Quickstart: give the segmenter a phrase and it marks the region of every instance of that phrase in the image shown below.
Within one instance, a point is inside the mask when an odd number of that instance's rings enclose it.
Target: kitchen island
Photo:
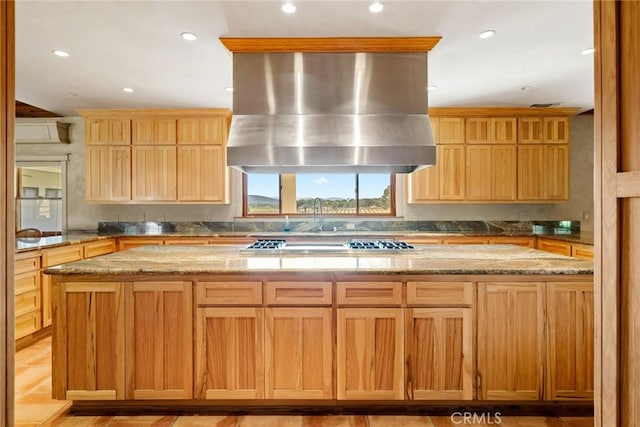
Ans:
[[[404,252],[303,254],[249,253],[234,245],[222,247],[146,246],[47,269],[53,276],[54,310],[53,341],[53,396],[58,399],[101,402],[112,400],[139,405],[150,402],[166,406],[195,405],[253,405],[295,408],[302,404],[340,408],[360,402],[402,406],[446,402],[494,402],[591,401],[593,392],[593,262],[510,245],[418,245],[416,250]]]

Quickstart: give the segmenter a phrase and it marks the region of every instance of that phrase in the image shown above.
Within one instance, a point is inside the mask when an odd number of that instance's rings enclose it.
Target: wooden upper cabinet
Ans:
[[[517,147],[517,151],[518,157],[517,161],[518,179],[518,200],[540,200],[544,198],[544,189],[545,181],[544,176],[545,172],[544,149],[544,145],[537,144],[533,145],[522,145]]]
[[[543,142],[543,119],[538,117],[522,117],[518,119],[518,143],[533,143],[537,144]]]
[[[94,145],[127,145],[131,143],[131,121],[127,119],[87,118],[85,122],[85,139],[87,144]]]
[[[515,200],[517,195],[517,153],[516,146],[497,145],[492,147],[491,169],[492,175],[492,200],[505,200],[503,201]]]
[[[466,150],[466,179],[465,196],[466,200],[506,200],[515,200],[516,194],[516,146],[497,145],[467,145]]]
[[[492,137],[491,132],[491,119],[487,117],[476,118],[471,117],[466,119],[466,142],[472,144],[485,144],[491,142]]]
[[[152,145],[155,143],[154,124],[154,119],[132,119],[132,145]]]
[[[543,123],[543,142],[548,143],[555,143],[568,144],[569,140],[570,126],[568,117],[545,117]]]
[[[129,145],[131,142],[131,119],[108,119],[109,127],[109,144],[114,145]]]
[[[478,283],[477,342],[477,378],[479,399],[512,400],[540,400],[543,394],[544,302],[544,283],[533,282],[529,283],[496,283]]]
[[[131,152],[129,147],[108,147],[88,146],[85,153],[86,183],[86,201],[127,201],[131,199]]]
[[[547,348],[547,376],[546,399],[557,400],[593,399],[594,383],[594,301],[593,282],[557,282],[547,284],[547,310],[549,330]]]
[[[409,203],[421,203],[421,202],[438,200],[440,197],[439,177],[440,171],[438,166],[434,165],[424,169],[414,172],[409,175]]]
[[[465,145],[444,145],[437,148],[440,175],[439,173],[440,200],[463,200],[465,196]]]
[[[225,152],[223,146],[178,146],[178,166],[177,170],[178,180],[178,200],[189,201],[199,201],[197,200],[224,202],[228,201],[228,184]]]
[[[176,119],[166,118],[168,119],[132,119],[132,145],[176,145],[177,131]]]
[[[132,161],[132,200],[139,200],[143,201],[156,200],[176,200],[177,188],[177,174],[176,169],[177,165],[176,152],[176,146],[136,146],[132,148],[133,152]]]
[[[438,122],[438,139],[436,140],[438,144],[463,144],[465,141],[465,119],[462,117],[439,117]]]
[[[193,395],[193,340],[192,325],[193,311],[191,282],[136,282],[125,285],[125,322],[127,326],[125,339],[126,357],[125,367],[126,383],[126,399],[190,399]]]
[[[154,136],[156,145],[175,145],[177,141],[177,120],[174,118],[167,118],[165,119],[158,119],[154,120]]]
[[[178,118],[178,131],[177,140],[178,144],[191,145],[223,145],[226,141],[226,129],[224,117],[209,117],[205,118]]]
[[[517,141],[517,119],[514,117],[492,117],[490,122],[491,136],[491,142],[498,144],[515,144]]]
[[[568,200],[569,196],[569,146],[565,144],[560,145],[546,145],[544,154],[545,170],[545,189],[544,198],[547,200]]]

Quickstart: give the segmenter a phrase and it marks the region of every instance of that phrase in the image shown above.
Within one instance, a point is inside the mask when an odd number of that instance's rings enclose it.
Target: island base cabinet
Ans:
[[[403,308],[338,308],[337,316],[337,398],[343,400],[404,400],[404,387]]]
[[[544,283],[536,282],[499,282],[478,284],[477,347],[478,360],[477,379],[480,399],[515,400],[542,400],[543,384],[544,308]]]
[[[126,358],[125,368],[126,378],[126,399],[190,399],[193,395],[192,356],[193,352],[192,325],[192,282],[133,282],[125,285],[125,324],[127,325],[125,338]]]
[[[307,308],[266,308],[266,330],[267,336],[265,340],[266,399],[329,399],[333,398],[332,363],[333,357],[332,308],[325,308],[311,307]]]
[[[207,307],[197,309],[196,342],[196,352],[195,399],[262,399],[264,395],[264,309],[247,307]]]
[[[52,384],[54,398],[64,400],[104,400],[125,399],[124,351],[124,301],[123,284],[116,282],[70,282],[57,284],[53,282],[55,303],[54,314]]]
[[[472,308],[410,308],[405,310],[405,316],[406,392],[409,399],[419,400],[423,399],[444,400],[469,400],[473,398],[473,353]]]
[[[592,282],[574,282],[568,283],[552,282],[547,284],[548,348],[546,399],[557,400],[593,399],[594,383],[594,298]]]

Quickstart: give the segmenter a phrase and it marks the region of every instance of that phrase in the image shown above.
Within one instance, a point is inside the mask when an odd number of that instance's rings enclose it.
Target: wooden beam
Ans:
[[[0,187],[0,211],[5,214],[0,216],[0,336],[0,424],[4,426],[14,425],[14,282],[13,262],[15,246],[14,199],[14,168],[15,74],[15,3],[11,0],[0,2],[0,151],[0,179],[3,183]]]
[[[40,118],[61,117],[61,115],[53,112],[48,111],[32,105],[16,100],[15,103],[15,118]]]
[[[316,53],[321,52],[429,52],[442,38],[438,36],[433,37],[369,37],[295,38],[282,37],[266,38],[241,38],[221,37],[219,41],[232,53],[292,52]]]

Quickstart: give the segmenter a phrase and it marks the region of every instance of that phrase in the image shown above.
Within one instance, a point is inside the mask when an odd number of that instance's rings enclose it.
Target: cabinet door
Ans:
[[[190,145],[199,144],[201,139],[200,133],[201,131],[200,126],[200,122],[198,118],[181,118],[177,120],[177,143],[180,144]]]
[[[178,165],[177,169],[178,187],[178,200],[187,201],[193,201],[200,200],[201,189],[200,170],[201,161],[200,156],[200,147],[196,146],[180,146],[178,149]]]
[[[497,145],[492,147],[491,154],[491,190],[491,200],[516,200],[517,184],[516,164],[517,166],[516,150],[516,146],[503,146]]]
[[[405,313],[406,390],[410,399],[426,399],[457,400],[473,398],[473,355],[472,312],[471,308],[409,308]]]
[[[176,119],[155,119],[154,122],[154,141],[156,145],[175,145],[177,141],[177,126]]]
[[[114,201],[124,201],[131,200],[131,151],[130,147],[109,147],[109,160],[110,168],[106,176],[110,179],[110,193],[109,200]]]
[[[109,139],[108,143],[111,145],[131,145],[131,121],[128,119],[108,119],[109,133]]]
[[[200,200],[211,201],[221,201],[225,201],[227,180],[226,176],[227,172],[226,170],[225,149],[221,144],[217,146],[204,146],[200,147],[200,163]]]
[[[209,118],[203,118],[199,119],[200,124],[200,143],[207,145],[221,145],[225,143],[224,132],[224,117],[211,117]]]
[[[333,355],[332,351],[333,335],[332,308],[309,307],[307,308],[266,308],[265,366],[266,368],[265,393],[267,399],[333,399],[332,365]]]
[[[192,296],[192,282],[134,282],[125,284],[126,361],[125,366],[127,399],[191,399],[193,394],[193,377]]]
[[[110,194],[110,172],[109,147],[105,146],[93,146],[87,145],[85,148],[86,152],[85,156],[86,180],[86,201],[108,201]]]
[[[196,356],[195,399],[262,399],[264,395],[264,335],[263,331],[264,309],[260,308],[197,308],[196,340]]]
[[[490,139],[492,143],[501,144],[515,144],[517,140],[517,119],[513,117],[499,117],[490,119],[490,126],[491,134]]]
[[[436,143],[443,144],[464,144],[465,140],[465,119],[461,117],[439,117],[439,122],[438,126],[439,138]]]
[[[400,400],[404,398],[403,386],[404,381],[403,316],[403,308],[342,308],[337,310],[338,314],[337,337],[337,399],[374,400]]]
[[[545,148],[545,199],[550,200],[567,200],[569,197],[569,145],[547,145]]]
[[[132,119],[132,145],[153,145],[155,140],[154,129],[154,119]]]
[[[548,339],[547,379],[546,398],[553,400],[593,399],[594,381],[594,298],[592,282],[583,282],[569,283],[568,282],[547,283],[547,310],[549,330]]]
[[[438,147],[438,153],[440,176],[440,199],[445,200],[460,200],[464,199],[465,193],[465,145],[449,145]]]
[[[54,327],[52,379],[53,391],[53,398],[63,400],[105,400],[124,399],[125,384],[124,363],[124,296],[121,283],[108,282],[54,283],[53,293],[56,303]]]
[[[531,143],[538,144],[543,142],[543,122],[542,118],[534,117],[522,117],[518,119],[518,143]]]
[[[554,143],[569,144],[569,134],[570,130],[569,125],[569,117],[548,117],[543,120],[544,132],[544,143]]]
[[[426,201],[439,200],[439,167],[435,165],[430,167],[411,173],[409,177],[410,182],[409,203],[420,203]]]
[[[85,121],[85,138],[86,144],[95,145],[107,145],[109,142],[109,123],[107,119],[87,118]]]
[[[492,149],[491,145],[470,145],[466,147],[466,179],[465,198],[468,200],[492,200],[492,194]]]
[[[177,199],[177,158],[175,146],[156,146],[154,153],[154,162],[153,169],[155,172],[155,180],[154,185],[155,189],[154,196],[154,200],[172,201]]]
[[[466,142],[470,144],[486,144],[491,142],[491,119],[486,117],[474,118],[466,118]]]
[[[132,149],[132,200],[142,201],[147,200],[154,200],[155,194],[156,171],[155,166],[155,148],[152,146],[134,146]]]
[[[543,362],[542,358],[544,321],[544,283],[508,283],[479,283],[478,295],[477,336],[478,369],[477,376],[479,399],[510,400],[540,400],[542,396],[543,374],[542,370]]]
[[[518,200],[541,200],[544,196],[544,187],[545,183],[544,176],[544,145],[522,145],[518,147],[518,160],[517,164],[518,172]]]

